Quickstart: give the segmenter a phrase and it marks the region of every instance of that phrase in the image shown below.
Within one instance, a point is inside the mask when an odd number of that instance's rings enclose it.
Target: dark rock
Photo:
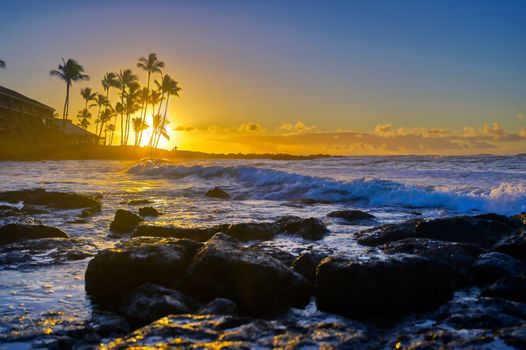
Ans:
[[[362,245],[369,246],[376,246],[399,240],[406,238],[415,237],[416,227],[417,223],[421,222],[420,218],[397,224],[388,224],[365,230],[356,233],[357,242]]]
[[[502,215],[494,213],[486,213],[488,214],[483,214],[475,216],[474,217],[478,219],[481,219],[490,221],[499,222],[510,227],[514,229],[519,229],[524,226],[524,225],[520,219],[513,217],[509,217]]]
[[[155,284],[147,283],[138,287],[126,295],[121,301],[119,309],[120,313],[128,319],[137,324],[146,324],[154,321],[171,314],[181,314],[192,313],[195,306],[192,300],[180,292]]]
[[[325,235],[329,231],[322,221],[315,218],[307,218],[307,219],[291,216],[287,216],[289,217],[284,217],[275,222],[280,228],[280,232],[298,235],[308,240],[317,240],[322,239]]]
[[[225,298],[216,298],[200,308],[197,313],[204,315],[206,314],[211,315],[235,315],[237,312],[237,304],[232,300]]]
[[[142,205],[151,204],[152,202],[151,200],[145,199],[134,199],[136,200],[131,200],[127,203],[130,205]]]
[[[357,222],[367,220],[375,219],[375,216],[371,214],[358,210],[340,210],[338,211],[334,211],[327,214],[327,217],[330,217],[343,219],[348,222]]]
[[[307,205],[326,204],[331,204],[334,202],[327,200],[318,199],[306,198],[302,198],[296,201],[298,202],[298,203]]]
[[[139,215],[144,217],[145,216],[153,216],[155,217],[161,215],[161,213],[156,209],[150,206],[146,207],[143,207],[139,209]]]
[[[451,266],[452,273],[452,277],[457,287],[465,286],[471,283],[472,277],[472,267],[478,256],[484,251],[477,245],[473,244],[449,242],[420,238],[408,238],[393,242],[378,247],[388,254],[396,254],[401,253],[419,255],[427,258],[438,263],[444,263]]]
[[[182,278],[187,267],[200,244],[191,240],[181,239],[146,239],[133,239],[115,248],[103,250],[96,255],[88,264],[85,276],[86,290],[95,302],[107,306],[116,306],[122,297],[140,285],[150,283],[168,286],[178,279]]]
[[[256,253],[260,253],[268,255],[278,260],[286,266],[290,266],[291,264],[297,256],[288,251],[284,250],[272,245],[273,241],[263,241],[253,245],[248,248]]]
[[[492,248],[493,251],[501,252],[522,260],[526,260],[526,232],[521,234],[511,235],[501,240],[495,244]]]
[[[217,233],[199,250],[188,270],[189,280],[193,293],[209,298],[222,297],[230,298],[237,302],[242,309],[253,314],[269,314],[282,311],[289,307],[301,307],[307,304],[310,294],[310,289],[306,280],[300,275],[270,256],[243,247],[235,240],[224,234]]]
[[[206,192],[206,196],[209,197],[214,198],[225,199],[229,199],[230,197],[231,196],[219,187],[216,187]]]
[[[102,205],[100,201],[93,197],[70,192],[49,192],[44,189],[28,189],[26,190],[19,190],[3,192],[0,192],[0,201],[3,201],[13,203],[23,202],[27,205],[44,205],[51,208],[68,209],[93,208],[95,210],[100,210]]]
[[[63,231],[57,228],[49,226],[41,225],[15,224],[8,224],[0,227],[0,244],[7,244],[20,241],[39,239],[46,238],[69,238],[69,236]]]
[[[503,277],[516,275],[520,272],[526,272],[520,262],[514,258],[506,254],[498,252],[490,252],[479,256],[478,260],[473,264],[473,273],[477,282],[482,283],[491,283]]]
[[[133,231],[138,224],[144,220],[143,218],[127,210],[119,209],[116,213],[113,221],[110,225],[110,230],[119,233],[128,233]]]
[[[520,220],[525,226],[526,224],[526,212],[522,212],[524,213],[517,214],[512,216],[512,218]]]
[[[329,250],[317,249],[313,249],[312,248],[304,252],[291,263],[293,270],[299,273],[303,276],[310,282],[313,284],[315,283],[315,279],[316,271],[317,267],[321,261],[333,253],[333,252]]]
[[[487,288],[483,290],[482,295],[489,297],[496,297],[518,302],[522,303],[526,303],[526,274],[516,276],[506,277],[499,280],[492,285]]]
[[[132,235],[132,237],[156,237],[187,238],[195,241],[202,242],[206,241],[212,237],[217,232],[225,231],[228,227],[228,225],[223,225],[201,228],[192,228],[163,226],[145,225],[138,225]]]
[[[425,258],[416,256],[403,255],[389,257],[385,259],[369,258],[362,261],[336,257],[330,257],[323,260],[317,268],[316,279],[316,294],[318,298],[319,309],[343,314],[350,317],[369,318],[390,318],[413,312],[421,311],[433,308],[449,300],[452,296],[454,284],[451,276],[452,272],[449,265],[435,262]]]
[[[93,216],[94,213],[93,212],[91,209],[83,209],[79,215],[79,217],[80,217],[84,218]]]
[[[253,240],[269,240],[273,238],[275,234],[279,231],[279,226],[274,223],[238,223],[229,225],[227,229],[223,232],[238,240],[243,242]]]

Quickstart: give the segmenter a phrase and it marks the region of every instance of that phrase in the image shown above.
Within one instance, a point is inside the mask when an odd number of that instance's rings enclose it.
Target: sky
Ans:
[[[145,84],[146,75],[136,67],[137,59],[154,51],[165,64],[164,72],[176,78],[183,90],[179,98],[171,100],[168,112],[170,141],[163,140],[162,147],[211,152],[326,154],[463,154],[486,153],[510,154],[526,152],[526,2],[521,0],[439,0],[406,0],[288,1],[274,0],[214,1],[210,0],[166,1],[35,1],[17,0],[3,2],[0,14],[0,58],[6,62],[6,69],[0,71],[0,84],[43,102],[61,112],[65,94],[65,83],[49,75],[63,57],[76,59],[84,67],[91,80],[73,84],[70,110],[73,121],[84,103],[78,91],[85,86],[102,92],[100,81],[104,73],[130,67]],[[111,95],[113,103],[119,99],[115,90]]]

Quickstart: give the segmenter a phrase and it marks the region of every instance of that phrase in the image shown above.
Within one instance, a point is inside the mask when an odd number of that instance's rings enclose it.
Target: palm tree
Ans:
[[[124,113],[125,111],[123,107],[124,105],[124,100],[126,97],[127,89],[133,89],[138,88],[138,76],[134,74],[130,69],[125,69],[127,70],[122,70],[116,75],[116,79],[112,82],[114,87],[120,90],[120,96],[121,100],[120,104],[121,106],[120,110],[121,118],[121,145],[123,145],[125,137],[124,136],[125,129],[124,126]]]
[[[158,73],[162,74],[161,68],[164,68],[164,62],[158,60],[156,53],[149,53],[148,58],[140,57],[138,62],[136,66],[147,72],[147,84],[146,88],[149,92],[151,74]],[[142,119],[144,125],[147,111],[148,102],[146,99],[143,108],[143,112]],[[143,132],[141,129],[139,137],[139,145],[141,141]]]
[[[105,134],[108,130],[105,129],[104,126],[111,121],[112,118],[116,115],[114,110],[113,109],[110,104],[110,107],[106,106],[107,108],[103,111],[101,112],[100,119],[101,127],[100,125],[99,136],[100,137],[104,129]]]
[[[5,61],[1,60],[0,61],[0,68],[5,69],[6,65]]]
[[[124,111],[126,115],[125,132],[125,137],[124,144],[127,145],[129,137],[131,120],[130,119],[132,114],[136,113],[140,108],[140,103],[141,89],[137,86],[129,89],[129,90],[126,96],[124,107]]]
[[[90,119],[92,115],[91,114],[86,107],[82,110],[78,112],[77,118],[79,119],[79,126],[81,126],[85,131],[87,134],[87,128],[89,127],[90,123],[89,119]]]
[[[51,70],[49,75],[57,77],[66,82],[66,95],[63,112],[63,119],[64,121],[68,119],[69,107],[69,98],[70,90],[72,83],[76,81],[89,80],[89,76],[84,73],[84,69],[77,61],[73,59],[69,59],[66,61],[62,57],[62,64],[59,64],[57,70]],[[65,122],[64,125],[65,128]]]
[[[115,125],[113,124],[108,124],[104,130],[105,132],[105,140],[107,136],[107,134],[108,130],[111,134],[109,142],[109,146],[111,146],[113,141],[113,137],[115,129]]]
[[[82,89],[81,90],[80,92],[85,101],[85,109],[87,109],[90,107],[94,106],[95,105],[90,105],[88,108],[88,103],[91,101],[95,101],[97,94],[96,92],[93,92],[91,88],[87,87]]]
[[[148,128],[149,126],[142,121],[142,118],[138,117],[136,117],[132,119],[132,124],[133,130],[135,134],[135,141],[134,145],[137,146],[139,145],[139,135],[143,130]]]
[[[167,117],[167,113],[169,102],[170,96],[174,96],[179,97],[179,94],[183,89],[178,85],[179,83],[168,75],[165,75],[162,84],[163,91],[164,90],[166,95],[167,95],[166,99],[165,106],[162,123],[160,128],[164,130],[164,126],[168,123]],[[158,134],[155,142],[153,146],[157,148],[160,141],[161,134]]]
[[[150,147],[154,146],[154,141],[155,135],[163,136],[164,137],[168,140],[170,139],[169,134],[168,136],[165,126],[168,122],[167,119],[163,125],[163,117],[159,114],[157,114],[152,117],[152,134],[150,140],[150,142],[148,146]],[[156,141],[157,143],[160,141]]]
[[[101,108],[105,105],[107,109],[108,100],[104,95],[99,93],[100,94],[97,94],[95,99],[95,103],[98,107],[97,112],[97,116],[95,120],[96,126],[95,134],[98,134],[98,126],[101,121],[100,118]]]

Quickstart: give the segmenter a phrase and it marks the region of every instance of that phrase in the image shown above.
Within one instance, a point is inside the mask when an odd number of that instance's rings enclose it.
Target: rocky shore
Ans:
[[[33,210],[75,209],[80,217],[96,217],[102,206],[101,198],[74,193],[52,192],[39,189],[0,192],[0,201],[24,205],[0,206],[0,211],[5,223],[0,229],[0,246],[3,251],[13,251],[11,259],[25,259],[16,253],[21,246],[34,252],[56,249],[57,261],[89,258],[84,278],[85,288],[94,309],[112,314],[111,321],[51,335],[41,345],[52,348],[88,348],[101,344],[103,348],[119,349],[135,346],[192,348],[274,348],[293,349],[314,348],[415,349],[448,348],[465,349],[526,348],[526,213],[509,217],[495,214],[424,219],[417,218],[392,224],[375,225],[375,215],[357,210],[341,210],[328,213],[325,218],[287,216],[267,222],[240,222],[202,227],[162,226],[151,224],[144,218],[163,214],[145,200],[131,205],[151,205],[137,210],[118,209],[107,232],[119,241],[112,247],[96,251],[75,251],[75,240],[58,227],[46,226],[31,218]],[[325,220],[337,220],[342,224],[367,221],[372,227],[352,233],[352,238],[365,248],[368,254],[339,253],[316,243],[331,235]],[[287,251],[265,244],[283,236],[290,236],[309,243],[308,248],[300,251]],[[217,200],[228,199],[226,195],[216,195]]]

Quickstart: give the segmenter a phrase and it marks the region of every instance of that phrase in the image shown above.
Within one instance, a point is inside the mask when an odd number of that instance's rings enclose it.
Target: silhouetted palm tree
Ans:
[[[91,88],[87,87],[82,89],[81,90],[80,92],[85,101],[85,108],[88,109],[94,105],[87,106],[90,101],[95,101],[97,94],[96,92],[93,92]]]
[[[165,125],[169,123],[166,119],[163,125],[163,118],[161,115],[157,114],[152,117],[152,134],[150,140],[149,147],[155,146],[154,145],[154,143],[159,141],[154,141],[156,135],[162,136],[169,140],[170,138],[166,130]]]
[[[120,95],[121,101],[120,103],[121,107],[118,112],[121,116],[121,145],[123,145],[125,140],[124,115],[125,111],[124,106],[124,100],[126,97],[127,89],[134,89],[138,88],[138,77],[129,69],[121,70],[116,76],[116,78],[113,82],[113,86],[120,90]]]
[[[115,125],[113,124],[108,124],[105,129],[105,140],[107,136],[106,133],[109,131],[111,134],[109,142],[109,146],[111,146],[113,141],[113,137],[115,129]]]
[[[82,110],[78,112],[77,118],[79,119],[79,126],[81,126],[85,131],[87,134],[87,128],[89,127],[90,123],[89,119],[90,119],[92,115],[91,114],[86,107]]]
[[[97,112],[97,116],[95,120],[96,127],[95,132],[95,134],[98,134],[98,126],[101,121],[100,118],[101,109],[103,106],[107,106],[108,102],[108,100],[104,95],[99,93],[99,94],[96,95],[95,102],[98,107]]]
[[[78,81],[85,80],[89,80],[89,76],[84,73],[84,69],[77,61],[73,59],[69,59],[66,61],[62,57],[62,64],[59,64],[57,70],[51,70],[49,75],[57,77],[66,82],[66,96],[64,105],[63,116],[63,120],[68,120],[69,104],[69,99],[70,89],[73,82]]]
[[[100,119],[101,126],[100,127],[99,134],[99,138],[101,135],[103,130],[104,130],[106,134],[107,130],[103,126],[107,125],[116,114],[111,105],[103,111],[101,112]]]
[[[136,113],[140,109],[141,105],[140,104],[140,100],[141,90],[139,86],[135,87],[131,87],[127,93],[124,105],[124,111],[126,115],[125,132],[125,139],[124,144],[127,145],[129,137],[131,120],[130,119],[132,114]]]
[[[151,75],[154,73],[158,73],[162,74],[161,68],[165,67],[164,66],[164,62],[160,61],[155,53],[149,53],[148,58],[140,57],[137,66],[147,72],[147,84],[146,89],[149,91]],[[148,102],[148,100],[145,100],[145,104],[143,106],[143,110],[142,119],[144,125],[146,117]],[[143,130],[141,130],[139,136],[139,144],[140,144],[142,137]]]
[[[167,97],[166,98],[165,107],[163,117],[160,128],[164,130],[164,126],[168,123],[167,116],[167,112],[170,98],[173,94],[173,96],[179,97],[179,93],[183,90],[179,86],[177,81],[172,78],[168,75],[165,75],[160,85]],[[157,138],[153,146],[157,148],[160,140],[161,134],[157,134]]]
[[[138,117],[136,117],[132,119],[132,127],[135,134],[135,141],[134,145],[137,146],[139,145],[139,135],[143,130],[148,128],[149,126],[142,121],[142,118]]]

